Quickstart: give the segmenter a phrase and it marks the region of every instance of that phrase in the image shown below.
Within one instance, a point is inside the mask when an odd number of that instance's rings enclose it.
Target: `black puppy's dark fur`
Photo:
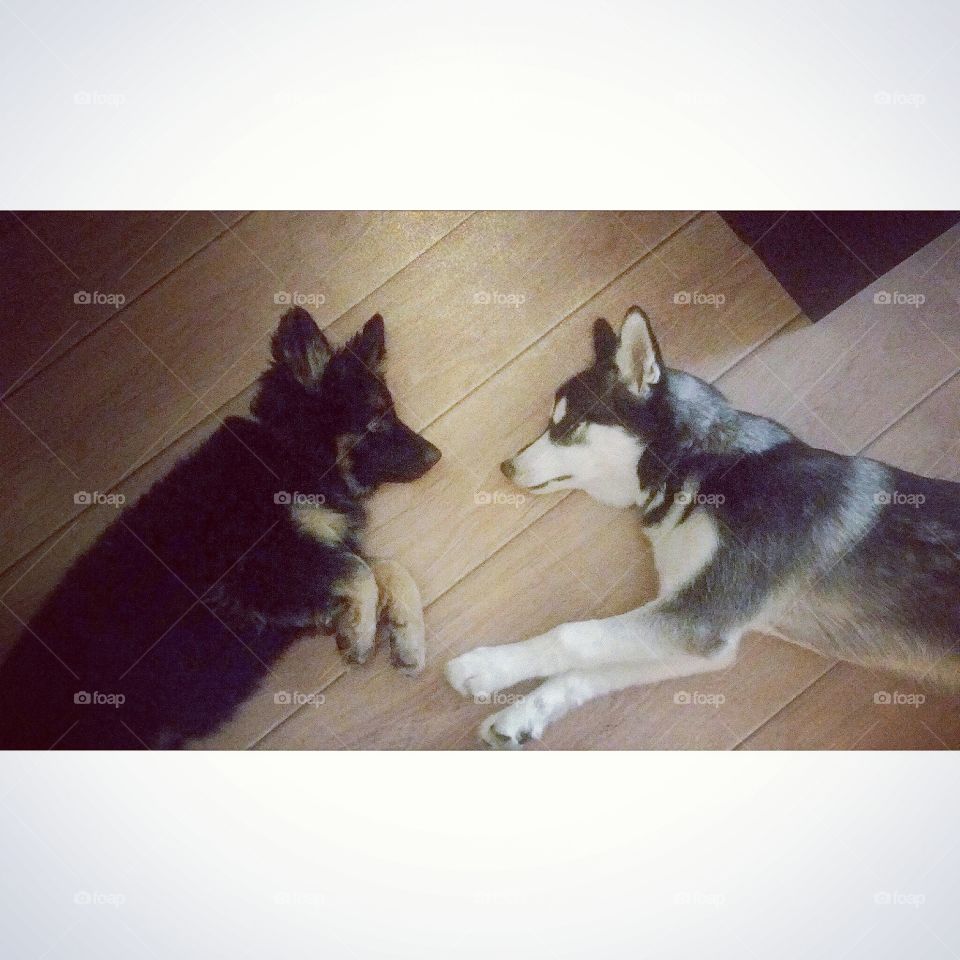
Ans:
[[[175,747],[214,731],[254,689],[280,654],[302,633],[329,623],[336,601],[331,589],[356,563],[365,516],[361,498],[384,482],[407,482],[424,474],[439,458],[439,451],[400,421],[379,371],[384,357],[384,327],[378,314],[336,354],[307,312],[296,307],[283,317],[271,344],[275,363],[261,378],[249,418],[233,417],[118,518],[71,568],[33,619],[0,672],[0,748],[106,748]],[[346,532],[340,544],[323,544],[297,528],[283,494],[307,494],[346,517]]]

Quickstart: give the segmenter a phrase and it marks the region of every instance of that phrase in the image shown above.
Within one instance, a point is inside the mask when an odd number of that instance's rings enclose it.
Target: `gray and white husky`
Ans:
[[[719,391],[694,376],[666,367],[646,314],[636,306],[628,311],[619,338],[604,319],[594,327],[595,363],[559,387],[548,430],[500,468],[523,489],[539,493],[578,488],[614,508],[638,507],[651,542],[660,585],[658,598],[638,609],[615,617],[564,624],[525,642],[474,649],[447,664],[447,679],[461,694],[481,697],[535,677],[546,682],[481,724],[480,735],[489,745],[512,747],[542,736],[547,725],[578,705],[615,690],[727,668],[735,660],[741,635],[755,629],[782,636],[827,656],[904,672],[954,687],[960,685],[956,645],[960,635],[960,484],[921,477],[863,457],[850,457],[810,447],[774,421],[733,409]]]

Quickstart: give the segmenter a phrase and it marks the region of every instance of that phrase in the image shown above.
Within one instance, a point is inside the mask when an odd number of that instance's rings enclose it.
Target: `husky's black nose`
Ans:
[[[506,478],[511,479],[515,476],[516,469],[512,459],[507,459],[500,464],[500,470]]]

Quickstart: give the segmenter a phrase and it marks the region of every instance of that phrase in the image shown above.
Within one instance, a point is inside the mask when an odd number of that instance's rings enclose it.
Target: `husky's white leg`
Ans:
[[[595,698],[632,686],[657,682],[722,669],[732,663],[736,655],[735,645],[731,645],[714,655],[681,655],[658,661],[626,663],[572,671],[552,677],[526,696],[485,720],[480,726],[479,735],[488,745],[499,748],[516,748],[531,738],[540,739],[547,725],[573,709]]]
[[[621,663],[644,661],[660,661],[690,654],[691,635],[683,633],[675,622],[660,617],[652,605],[616,617],[564,624],[527,641],[490,647],[478,647],[449,662],[446,668],[447,680],[463,695],[478,697],[485,696],[531,678],[552,676],[572,670]]]

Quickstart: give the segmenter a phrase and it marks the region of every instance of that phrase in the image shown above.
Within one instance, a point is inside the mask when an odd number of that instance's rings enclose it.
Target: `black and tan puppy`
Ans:
[[[378,631],[389,642],[395,664],[416,673],[424,664],[423,618],[418,590],[405,570],[392,562],[375,563],[362,558],[363,499],[382,483],[415,481],[440,459],[440,451],[399,420],[381,372],[385,352],[383,318],[375,315],[349,343],[335,353],[309,314],[298,307],[284,315],[272,340],[273,365],[262,375],[249,418],[233,417],[118,518],[71,568],[43,606],[0,671],[0,748],[102,748],[175,747],[216,730],[257,687],[281,653],[306,631],[333,631],[347,658],[362,663],[372,653]]]

